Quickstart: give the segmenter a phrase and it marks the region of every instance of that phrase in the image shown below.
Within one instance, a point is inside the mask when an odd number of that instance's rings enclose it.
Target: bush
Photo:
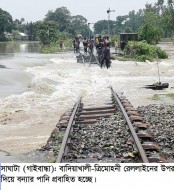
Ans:
[[[110,37],[110,42],[111,46],[115,46],[114,47],[116,46],[114,45],[118,45],[119,39],[119,37],[115,35]],[[116,43],[117,44],[115,44],[115,43]]]
[[[64,39],[62,38],[61,38],[55,42],[53,42],[47,45],[43,45],[41,51],[43,53],[53,53],[62,52],[63,50],[62,48],[61,50],[59,43],[61,39]],[[64,46],[65,48],[69,47],[73,47],[72,46],[73,39],[69,38],[68,38],[64,40]]]
[[[157,47],[157,52],[158,58],[163,59],[169,58],[168,57],[168,56],[166,52],[162,50],[160,49],[162,48]]]
[[[153,61],[153,58],[151,56],[145,55],[137,55],[139,56],[135,56],[134,59],[134,60],[142,62],[145,62],[146,60]]]
[[[138,61],[147,61],[145,60],[153,61],[155,59],[164,59],[168,57],[168,55],[160,48],[155,45],[151,45],[149,44],[145,41],[135,42],[136,41],[131,41],[130,43],[129,41],[124,50],[125,54],[125,55],[133,58]]]

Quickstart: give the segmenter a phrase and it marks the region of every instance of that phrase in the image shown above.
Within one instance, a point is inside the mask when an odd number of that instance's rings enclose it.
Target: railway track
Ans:
[[[168,161],[159,154],[159,147],[153,140],[153,136],[147,132],[148,126],[144,123],[142,118],[125,96],[121,95],[120,96],[111,88],[111,100],[109,104],[98,107],[85,107],[80,97],[74,107],[69,113],[62,116],[60,123],[64,123],[65,127],[67,125],[63,140],[60,148],[56,162],[78,162],[82,163],[99,162],[109,163],[110,162],[118,163],[122,162],[127,163],[139,162],[148,163],[164,163]]]

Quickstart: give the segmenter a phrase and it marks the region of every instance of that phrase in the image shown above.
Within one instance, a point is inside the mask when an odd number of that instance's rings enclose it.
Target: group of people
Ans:
[[[93,53],[94,43],[94,39],[93,38],[87,39],[89,38],[84,37],[83,42],[84,49],[84,53],[88,53],[86,52],[90,53]],[[74,53],[78,53],[80,50],[80,38],[79,37],[75,37],[75,39],[73,41]]]
[[[102,69],[103,65],[104,67],[104,62],[107,68],[111,67],[110,66],[111,61],[110,60],[110,44],[109,37],[103,37],[99,36],[97,37],[89,37],[91,38],[84,37],[83,40],[83,44],[84,52],[85,54],[90,53],[88,54],[93,54],[94,50],[94,48],[96,48],[97,56],[98,60]],[[80,39],[79,37],[75,37],[75,39],[73,41],[74,53],[76,53],[80,52]]]
[[[101,66],[102,69],[103,66],[105,61],[106,68],[107,66],[107,70],[109,68],[111,63],[110,58],[110,44],[109,37],[103,37],[103,39],[100,35],[99,37],[96,37],[95,40],[95,44],[97,52],[99,62]]]
[[[100,36],[98,37],[88,39],[86,38],[83,39],[84,53],[90,52],[88,53],[93,53],[94,47],[96,48],[96,49],[98,60],[102,69],[103,66],[105,62],[106,67],[109,68],[110,66],[110,46],[109,37],[102,37]]]

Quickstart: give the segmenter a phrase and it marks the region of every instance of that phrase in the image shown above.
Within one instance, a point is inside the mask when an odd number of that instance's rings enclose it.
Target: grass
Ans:
[[[48,54],[46,53],[53,53],[62,52],[65,50],[63,49],[61,49],[59,43],[59,41],[52,43],[48,45],[43,45],[42,50],[41,48],[42,53]],[[65,42],[64,43],[65,49],[67,48],[72,46],[72,39],[67,39],[63,41]]]
[[[50,163],[56,163],[56,158],[52,158],[49,162]]]
[[[160,42],[173,42],[173,38],[161,38]]]
[[[170,94],[166,94],[166,96],[171,98],[174,99],[174,93],[168,93]]]
[[[153,94],[152,100],[160,100],[160,99],[159,95],[155,94],[154,96]]]
[[[56,140],[63,139],[64,135],[65,134],[60,132],[52,135]]]
[[[133,60],[135,59],[126,57],[120,56],[112,56],[111,59],[112,60],[125,61],[135,61]]]
[[[53,151],[57,153],[59,152],[61,145],[62,144],[59,144],[53,148]]]
[[[163,96],[168,97],[174,99],[174,93],[170,93],[168,94],[160,94],[156,95],[158,94],[153,95],[152,100],[160,100],[161,99],[160,95],[161,96],[165,97]]]

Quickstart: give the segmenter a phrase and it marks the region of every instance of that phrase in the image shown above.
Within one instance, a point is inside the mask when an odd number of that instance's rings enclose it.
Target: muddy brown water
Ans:
[[[61,115],[66,111],[72,107],[77,100],[79,96],[83,96],[83,102],[87,105],[93,104],[98,105],[106,103],[110,100],[110,91],[109,86],[112,86],[115,91],[119,93],[124,92],[124,94],[134,106],[134,107],[156,103],[173,104],[173,99],[164,95],[174,92],[174,45],[171,43],[160,43],[160,46],[169,53],[169,59],[164,60],[160,60],[159,64],[161,81],[170,83],[170,88],[160,91],[155,91],[148,89],[142,88],[144,85],[158,82],[158,72],[157,63],[148,61],[144,63],[131,61],[126,62],[118,61],[112,61],[112,65],[110,69],[102,68],[96,65],[82,64],[76,62],[75,56],[72,52],[68,52],[59,54],[48,54],[46,55],[39,53],[40,48],[38,44],[26,43],[18,43],[17,45],[13,44],[0,45],[0,86],[1,90],[0,95],[0,132],[1,136],[0,141],[0,150],[5,151],[0,153],[0,158],[3,162],[16,161],[24,162],[28,160],[22,157],[27,153],[39,148],[44,145],[55,127]],[[42,161],[38,156],[30,154],[32,161]],[[153,95],[159,95],[161,98],[155,99]]]

